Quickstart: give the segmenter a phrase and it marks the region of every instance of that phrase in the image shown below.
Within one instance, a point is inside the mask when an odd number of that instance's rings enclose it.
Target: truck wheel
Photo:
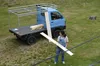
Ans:
[[[30,45],[36,43],[36,38],[33,36],[28,36],[27,41],[28,44]]]
[[[56,38],[59,36],[59,31],[61,30],[55,30],[53,33],[53,37]]]

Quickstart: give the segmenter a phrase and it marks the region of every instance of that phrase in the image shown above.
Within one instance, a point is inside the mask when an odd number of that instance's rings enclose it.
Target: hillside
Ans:
[[[50,43],[45,39],[39,39],[35,45],[33,45],[29,46],[22,42],[17,40],[16,37],[9,32],[9,21],[8,9],[9,7],[25,5],[33,4],[44,3],[52,3],[57,5],[58,7],[58,9],[63,15],[66,18],[67,22],[67,26],[66,30],[65,30],[69,38],[69,43],[68,48],[71,48],[87,40],[88,40],[93,37],[98,36],[100,35],[100,4],[99,6],[100,0],[34,0],[14,0],[14,2],[11,0],[7,1],[9,0],[0,0],[0,61],[0,66],[30,66],[38,61],[54,55],[55,55],[55,48],[56,46],[54,44]],[[60,62],[56,65],[53,64],[54,58],[38,65],[41,66],[50,66],[48,65],[54,66],[88,66],[96,61],[99,61],[100,59],[100,42],[100,38],[98,38],[94,40],[79,47],[72,50],[72,51],[75,55],[71,57],[70,56],[66,54],[65,57],[66,64],[64,65],[59,61]],[[90,15],[91,16],[97,16],[97,19],[95,20],[89,20]],[[16,25],[14,24],[18,21],[14,18],[12,18],[13,23],[10,23],[12,25]],[[36,19],[32,19],[28,18],[25,22],[29,21],[32,23],[34,22],[32,21]],[[100,66],[100,64],[98,64],[95,66]],[[26,18],[26,17],[22,19],[22,20]]]

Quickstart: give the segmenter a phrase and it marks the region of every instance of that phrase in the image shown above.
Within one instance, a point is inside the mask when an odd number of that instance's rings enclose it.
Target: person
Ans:
[[[66,35],[64,31],[60,31],[59,34],[57,41],[62,45],[62,46],[67,47],[69,41],[67,36]],[[61,52],[62,58],[62,63],[65,64],[64,57],[64,51],[60,48],[57,46],[56,51],[56,55],[54,64],[56,64],[58,62],[58,58]]]

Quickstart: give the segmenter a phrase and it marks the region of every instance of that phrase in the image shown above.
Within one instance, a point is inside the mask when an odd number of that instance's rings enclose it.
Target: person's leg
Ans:
[[[64,60],[64,51],[63,50],[61,51],[62,57],[62,63]]]
[[[56,52],[55,62],[58,62],[58,58],[60,53],[60,49],[58,48],[57,47]]]

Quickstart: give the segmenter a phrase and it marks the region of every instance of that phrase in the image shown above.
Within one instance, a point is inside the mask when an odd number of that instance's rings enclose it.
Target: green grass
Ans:
[[[32,4],[41,3],[53,3],[58,5],[58,9],[64,16],[67,20],[67,29],[65,30],[69,38],[69,43],[68,48],[71,48],[95,36],[96,36],[100,35],[100,9],[99,0],[62,0],[43,0],[39,1],[41,0],[32,1],[34,0],[17,0],[16,5],[9,5],[11,6],[15,6]],[[48,57],[55,55],[56,46],[54,44],[50,43],[48,43],[48,41],[44,39],[41,39],[34,45],[29,46],[24,43],[17,40],[16,41],[16,37],[9,32],[9,26],[8,24],[9,18],[7,10],[8,10],[8,7],[7,7],[8,4],[2,1],[2,4],[0,0],[1,5],[2,5],[0,8],[0,61],[0,66],[15,66],[13,65],[20,66],[28,66]],[[52,64],[54,63],[54,58],[38,65],[43,66],[50,66],[48,65],[55,66],[89,66],[89,64],[91,64],[96,61],[99,61],[100,59],[100,42],[100,38],[98,38],[84,45],[72,50],[72,52],[75,54],[72,57],[66,54],[65,55],[65,60],[66,64],[64,65],[60,62],[61,58],[59,56],[59,63],[56,65]],[[21,25],[27,25],[36,23],[34,18],[34,16],[29,16],[31,17],[26,18],[28,17],[21,18]],[[17,23],[17,17],[13,16],[11,16],[11,23],[10,23],[12,27],[15,27]],[[93,21],[88,19],[90,15],[94,15],[97,16],[97,20],[95,20]],[[100,65],[100,64],[95,65],[98,66]],[[5,5],[6,5],[4,8],[3,6]],[[24,20],[25,18],[25,22]]]

